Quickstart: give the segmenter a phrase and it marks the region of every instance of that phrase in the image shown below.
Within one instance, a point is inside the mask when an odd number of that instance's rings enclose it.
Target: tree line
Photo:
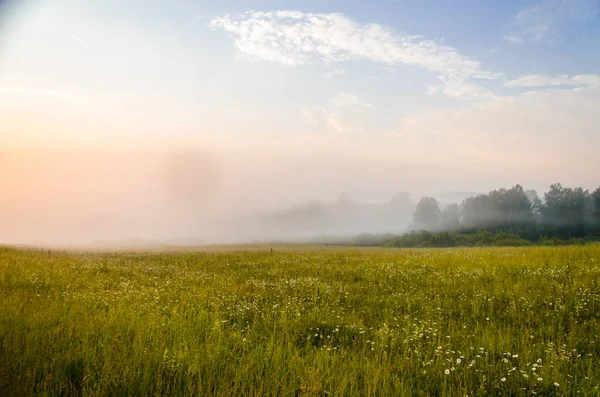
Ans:
[[[541,199],[534,190],[525,190],[520,184],[508,189],[500,189],[468,198],[460,204],[451,204],[442,209],[434,197],[424,197],[417,203],[413,218],[411,230],[433,233],[446,232],[459,232],[465,234],[470,234],[484,231],[493,234],[507,234],[531,241],[538,241],[541,237],[562,239],[581,238],[600,235],[600,187],[592,192],[580,188],[567,188],[558,183],[552,185]]]

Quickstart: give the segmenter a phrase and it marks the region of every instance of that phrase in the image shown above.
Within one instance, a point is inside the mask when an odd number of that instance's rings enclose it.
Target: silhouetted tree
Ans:
[[[593,206],[593,215],[596,221],[596,222],[600,223],[600,187],[598,187],[591,195]]]
[[[415,229],[429,231],[438,230],[440,226],[440,210],[439,205],[436,199],[431,197],[423,197],[417,205],[413,219],[413,225]]]
[[[461,210],[464,226],[469,229],[497,231],[502,230],[507,232],[531,234],[536,225],[534,207],[528,195],[520,185],[516,185],[510,189],[504,188],[492,191],[488,194],[468,198],[462,202]],[[528,194],[533,197],[533,193]]]
[[[524,193],[530,201],[532,210],[533,217],[536,222],[539,222],[541,219],[541,213],[543,205],[543,204],[536,191],[534,190],[528,190]]]
[[[492,218],[492,211],[491,200],[488,195],[479,195],[477,196],[470,197],[464,200],[461,206],[463,225],[468,228],[484,229],[490,226],[490,221]]]
[[[532,210],[532,203],[525,193],[521,185],[516,185],[509,190],[505,189],[494,190],[489,194],[492,201],[494,219],[493,222],[496,226],[507,229],[515,227],[531,226],[534,222],[534,218]]]
[[[441,213],[441,229],[447,231],[458,231],[461,227],[461,212],[460,207],[456,204],[447,205]]]
[[[559,183],[550,185],[550,189],[545,195],[544,205],[542,208],[542,222],[545,226],[556,229],[557,234],[570,237],[579,237],[585,235],[585,205],[588,194],[588,192],[579,187],[574,189],[564,187]]]

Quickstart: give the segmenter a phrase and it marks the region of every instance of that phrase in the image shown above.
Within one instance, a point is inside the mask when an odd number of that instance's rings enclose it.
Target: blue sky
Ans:
[[[598,182],[596,170],[600,165],[595,148],[600,146],[595,110],[600,104],[600,0],[481,0],[273,1],[142,1],[4,0],[0,9],[0,139],[3,148],[87,149],[198,147],[218,153],[227,152],[284,154],[301,158],[338,156],[350,174],[361,163],[382,163],[417,169],[436,166],[461,170],[441,179],[464,188],[484,188],[519,182],[541,186],[558,179],[591,187]],[[474,173],[490,169],[489,181]],[[382,164],[380,173],[394,172]]]

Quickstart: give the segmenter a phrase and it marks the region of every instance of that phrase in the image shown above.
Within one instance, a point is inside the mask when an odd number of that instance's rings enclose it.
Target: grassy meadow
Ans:
[[[0,248],[0,396],[60,395],[69,396],[351,396],[600,395],[600,245],[557,247],[434,249],[296,249],[211,250],[204,252],[96,253],[23,250]]]

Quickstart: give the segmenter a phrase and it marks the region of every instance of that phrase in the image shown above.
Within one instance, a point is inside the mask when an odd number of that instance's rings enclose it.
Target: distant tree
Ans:
[[[517,184],[512,189],[501,189],[490,192],[494,215],[494,223],[502,228],[519,227],[526,225],[531,225],[534,221],[534,215],[532,209],[532,203],[524,191],[523,187]]]
[[[531,206],[533,217],[537,223],[541,218],[541,209],[543,205],[542,201],[539,196],[537,192],[534,190],[526,190],[525,194],[531,203]]]
[[[468,228],[484,229],[489,226],[493,211],[489,195],[483,194],[476,196],[470,197],[464,200],[461,206],[463,225]]]
[[[598,187],[591,195],[593,206],[593,215],[596,221],[596,222],[600,223],[600,187]]]
[[[447,205],[441,213],[441,229],[445,231],[458,231],[461,227],[461,210],[458,204],[451,204]]]
[[[539,197],[536,191],[534,190],[526,190],[524,194],[525,194],[528,199],[533,203],[536,199],[539,199]]]
[[[419,202],[414,213],[413,222],[413,227],[418,230],[422,230],[429,231],[438,230],[440,226],[440,217],[441,213],[437,199],[430,197],[423,197]]]
[[[502,188],[483,195],[468,198],[463,201],[461,208],[463,223],[466,228],[495,231],[500,230],[509,231],[517,233],[527,230],[533,229],[535,225],[535,218],[534,207],[530,198],[533,194],[529,191],[529,197],[521,185],[516,185],[510,189]]]
[[[542,223],[547,226],[552,227],[557,229],[558,233],[570,237],[578,237],[585,234],[585,204],[589,194],[588,191],[581,188],[565,188],[559,183],[550,185],[550,189],[545,195],[544,205],[542,208]]]
[[[596,209],[594,194],[595,192],[591,193],[587,193],[584,206],[584,222],[589,225],[593,225],[597,222],[596,213],[595,215]]]

